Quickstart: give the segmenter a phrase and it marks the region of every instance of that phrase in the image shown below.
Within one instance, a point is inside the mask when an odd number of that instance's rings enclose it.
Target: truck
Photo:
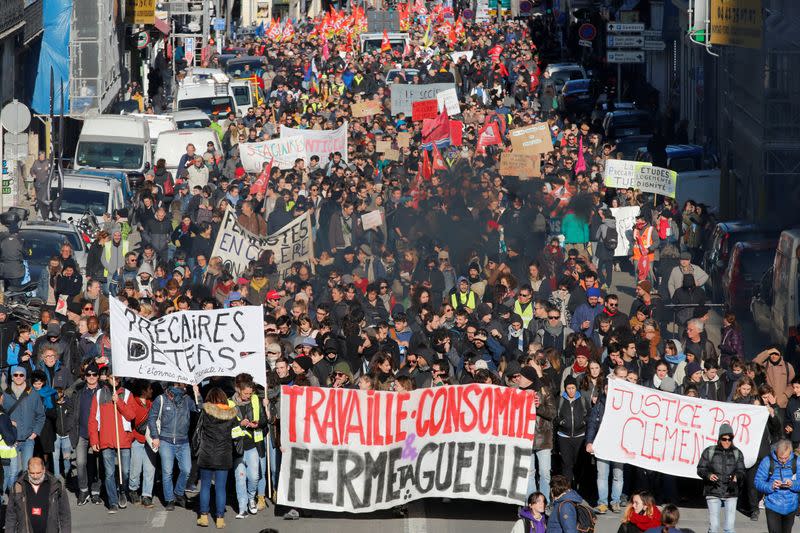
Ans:
[[[147,118],[119,115],[98,115],[87,117],[84,121],[75,152],[73,169],[78,170],[86,168],[117,170],[124,171],[133,183],[139,180],[151,169],[153,149]]]
[[[253,92],[250,79],[232,80],[220,70],[209,74],[205,72],[197,73],[192,72],[183,80],[176,90],[175,101],[175,110],[198,109],[210,116],[215,114],[224,116],[233,111],[237,116],[241,117],[246,113],[248,108],[254,105]]]

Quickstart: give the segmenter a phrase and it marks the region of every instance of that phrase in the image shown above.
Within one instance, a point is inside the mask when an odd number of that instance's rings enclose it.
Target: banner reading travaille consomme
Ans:
[[[430,388],[401,393],[308,387],[283,387],[281,393],[281,444],[283,452],[278,490],[279,505],[330,511],[363,512],[389,508],[425,497],[465,498],[518,504],[524,502],[536,418],[535,393],[504,387],[473,384]]]

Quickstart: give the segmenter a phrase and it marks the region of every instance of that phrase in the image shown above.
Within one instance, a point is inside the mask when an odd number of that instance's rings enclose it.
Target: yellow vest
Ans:
[[[526,328],[533,317],[533,304],[529,303],[526,309],[523,311],[521,305],[519,301],[515,301],[514,308],[514,313],[518,315],[522,318],[523,322],[523,328]]]
[[[236,427],[232,428],[231,433],[232,438],[248,437],[253,439],[256,444],[264,440],[263,431],[260,429],[256,429],[252,431],[242,428],[239,424]],[[260,401],[256,394],[252,394],[251,399],[251,404],[253,412],[253,418],[252,422],[258,423],[260,419]],[[236,404],[234,401],[229,399],[228,401],[228,405],[235,408]],[[237,420],[241,421],[242,419],[237,413]]]
[[[6,444],[4,440],[0,437],[0,459],[9,459],[17,457],[17,451],[14,445],[10,446]]]
[[[451,303],[453,307],[457,309],[461,307],[466,307],[471,309],[475,309],[476,305],[475,296],[475,292],[469,289],[468,293],[464,294],[459,291],[457,291],[451,295]]]

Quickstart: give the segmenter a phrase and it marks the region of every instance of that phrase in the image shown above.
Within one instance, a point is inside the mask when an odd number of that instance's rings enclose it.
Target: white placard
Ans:
[[[299,129],[292,128],[285,126],[281,126],[280,131],[280,135],[281,139],[297,136],[301,137],[305,144],[306,164],[311,156],[315,155],[319,157],[320,165],[323,166],[328,163],[330,154],[337,152],[341,153],[343,161],[348,162],[348,123],[346,122],[341,126],[334,130],[321,130]]]
[[[640,213],[640,206],[627,206],[618,208],[611,208],[612,214],[615,219],[618,238],[614,256],[619,257],[627,257],[633,240],[633,228],[636,216]]]
[[[361,215],[362,229],[365,231],[375,228],[380,227],[383,223],[382,214],[380,210],[374,210]]]
[[[307,160],[304,139],[299,136],[289,137],[253,143],[240,143],[239,148],[242,165],[247,172],[258,173],[262,171],[264,163],[273,160],[273,164],[283,170],[292,169],[297,158]]]
[[[446,109],[449,116],[454,116],[461,113],[460,104],[458,98],[457,93],[455,88],[451,88],[437,94],[438,110],[440,113]]]
[[[115,376],[170,382],[197,384],[211,376],[234,376],[243,372],[251,374],[256,382],[266,386],[266,367],[263,326],[263,309],[259,306],[242,306],[225,309],[175,312],[154,320],[149,320],[138,315],[115,298],[110,300],[112,366]]]

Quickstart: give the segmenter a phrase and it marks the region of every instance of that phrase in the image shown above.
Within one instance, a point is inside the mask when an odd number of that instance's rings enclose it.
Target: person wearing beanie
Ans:
[[[554,424],[561,453],[562,472],[569,482],[573,481],[574,466],[577,462],[582,449],[587,425],[587,421],[590,410],[590,400],[578,391],[577,380],[572,376],[567,376],[564,382],[563,391],[559,397],[556,418]]]
[[[479,302],[478,295],[471,289],[469,280],[465,277],[461,275],[458,279],[455,287],[450,291],[450,302],[455,311],[464,308],[471,313],[477,306]]]
[[[703,481],[703,492],[708,507],[709,531],[714,532],[724,531],[732,533],[735,529],[735,522],[740,483],[744,478],[746,471],[742,452],[734,444],[734,430],[729,424],[725,423],[720,426],[717,443],[706,448],[701,455],[697,468],[697,474]],[[724,502],[724,515],[722,527],[720,530],[719,513]]]
[[[595,287],[589,287],[586,291],[586,301],[577,307],[574,312],[570,324],[571,328],[576,332],[582,333],[591,338],[593,334],[597,316],[603,312],[603,306],[600,302],[602,295],[601,290]]]
[[[313,365],[312,357],[306,356],[295,357],[292,363],[291,367],[297,377],[305,374],[312,386],[319,387],[320,384],[314,373],[310,371]]]

